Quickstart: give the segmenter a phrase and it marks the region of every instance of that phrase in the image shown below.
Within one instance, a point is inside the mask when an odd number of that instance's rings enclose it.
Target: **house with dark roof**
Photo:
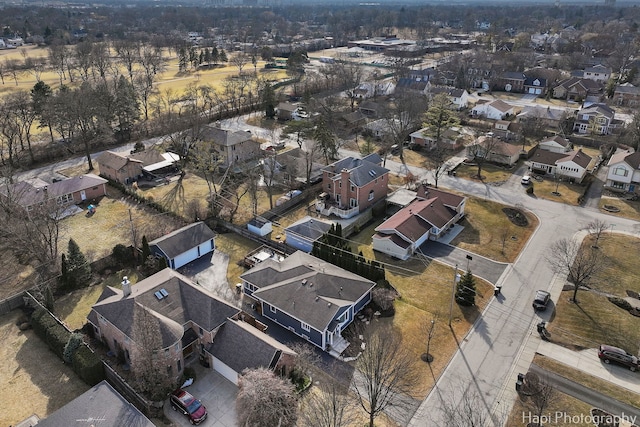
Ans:
[[[0,197],[9,198],[12,202],[24,207],[27,211],[31,211],[37,206],[49,205],[52,209],[81,203],[88,200],[92,200],[107,195],[106,185],[108,181],[96,175],[90,174],[84,174],[52,183],[48,183],[38,178],[22,181],[15,184],[7,184],[0,186]]]
[[[517,114],[517,118],[518,122],[538,121],[548,127],[557,129],[561,122],[567,117],[567,113],[564,109],[552,108],[548,106],[534,105],[527,105],[529,106],[524,106],[520,113]]]
[[[583,71],[583,78],[605,83],[611,78],[612,69],[601,64],[597,64],[593,66],[585,68]]]
[[[543,96],[546,94],[547,84],[547,80],[543,78],[539,78],[527,77],[524,82],[524,92],[528,94],[533,94]]]
[[[154,427],[153,423],[142,413],[111,386],[107,381],[103,380],[64,406],[54,412],[44,419],[39,420],[36,424],[40,427],[57,427],[64,426],[68,427],[83,426],[118,427],[125,426],[148,427]]]
[[[286,102],[281,102],[276,106],[277,115],[278,119],[284,121],[293,119],[293,114],[298,107],[290,103]]]
[[[205,352],[210,355],[213,363],[212,368],[237,386],[239,376],[247,369],[267,368],[273,371],[284,373],[288,367],[293,365],[296,353],[288,347],[249,324],[238,319],[230,318],[221,326],[216,335],[214,341],[205,347]]]
[[[427,240],[437,240],[464,216],[466,198],[458,195],[423,185],[418,190],[416,198],[410,203],[374,229],[377,233],[372,236],[373,249],[399,259],[406,260]]]
[[[547,174],[555,176],[561,179],[580,183],[588,173],[592,172],[595,165],[595,160],[581,150],[560,152],[547,150],[543,147],[538,146],[533,150],[529,160],[530,168],[533,172],[543,175]]]
[[[442,148],[454,150],[462,147],[464,140],[460,129],[458,126],[445,129],[441,132],[439,146]],[[429,128],[423,128],[414,132],[409,135],[410,139],[412,145],[423,147],[425,149],[430,150],[436,148],[436,137]]]
[[[453,105],[459,110],[466,108],[468,104],[469,93],[465,89],[461,89],[450,87],[442,87],[430,86],[428,89],[428,94],[432,97],[438,94],[443,93],[447,96]]]
[[[587,99],[587,97],[601,97],[603,93],[604,85],[600,82],[593,80],[575,76],[573,76],[558,83],[553,89],[553,97],[559,99],[563,99],[571,101],[582,101]]]
[[[287,245],[303,252],[310,253],[313,248],[313,243],[323,235],[328,232],[333,224],[332,222],[306,216],[286,228],[285,229],[285,240]]]
[[[573,147],[572,143],[569,140],[558,135],[546,138],[539,142],[538,146],[542,149],[553,152],[560,153],[565,153],[570,151]]]
[[[257,159],[261,156],[260,143],[254,139],[250,131],[235,131],[222,129],[218,123],[204,126],[200,136],[201,140],[213,143],[213,153],[214,159],[220,162],[220,167],[224,169],[228,168],[232,164],[236,165]]]
[[[605,186],[613,190],[623,192],[632,192],[636,193],[640,192],[640,152],[634,152],[630,151],[619,151],[612,155],[608,163],[608,171]]]
[[[605,104],[591,104],[578,111],[573,130],[582,134],[593,134],[606,135],[611,134],[616,126],[615,119],[615,111]]]
[[[348,157],[330,164],[323,169],[322,192],[316,202],[316,210],[325,216],[334,215],[344,219],[350,218],[368,209],[380,201],[386,199],[388,188],[388,176],[389,170],[381,166],[383,160],[378,154],[374,153],[361,159],[352,157]]]
[[[270,259],[258,264],[241,275],[244,295],[255,300],[262,315],[324,350],[335,349],[339,354],[347,345],[341,334],[354,319],[357,313],[365,307],[371,299],[371,291],[376,283],[298,250],[280,262]]]
[[[149,242],[150,252],[156,256],[165,258],[169,267],[173,269],[177,269],[207,254],[212,253],[215,249],[215,240],[216,234],[203,222],[197,222],[181,228],[159,238]]]
[[[497,90],[520,93],[524,92],[524,86],[526,77],[523,73],[519,72],[504,72],[497,78],[494,87]]]
[[[128,184],[137,180],[145,175],[151,178],[168,173],[172,173],[177,171],[176,164],[180,159],[179,155],[170,152],[162,153],[154,149],[147,149],[142,151],[126,155],[126,154],[109,151],[102,153],[97,159],[100,175],[123,184]]]
[[[626,83],[621,85],[617,85],[615,89],[613,99],[616,105],[623,106],[634,107],[638,107],[640,104],[640,87],[635,86],[630,83]]]

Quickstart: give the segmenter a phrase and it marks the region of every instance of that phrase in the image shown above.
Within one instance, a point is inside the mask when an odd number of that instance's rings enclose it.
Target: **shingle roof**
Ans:
[[[617,85],[615,89],[615,93],[623,93],[636,95],[640,94],[640,87],[636,87],[632,85]]]
[[[168,258],[172,259],[181,254],[199,245],[208,241],[217,235],[203,222],[197,222],[181,228],[148,243],[151,246],[158,246]]]
[[[389,173],[389,170],[377,164],[377,161],[380,157],[376,154],[377,158],[370,155],[362,159],[351,157],[347,157],[325,167],[323,170],[338,174],[334,179],[340,179],[339,173],[344,169],[349,170],[350,180],[356,186],[361,187],[385,174]]]
[[[525,106],[522,111],[518,115],[519,118],[525,118],[532,117],[547,120],[559,121],[563,119],[566,113],[565,110],[536,105],[534,106]]]
[[[515,80],[522,80],[524,81],[526,77],[523,73],[519,72],[503,72],[500,77],[504,79]]]
[[[395,230],[402,235],[415,242],[426,233],[434,226],[441,229],[457,214],[454,210],[446,206],[441,199],[435,197],[427,199],[415,201],[399,211],[376,228],[377,232]]]
[[[558,135],[554,135],[556,136],[545,138],[542,142],[541,140],[541,144],[547,142],[554,142],[565,148],[571,146],[571,142],[569,140]]]
[[[106,166],[110,168],[115,170],[119,170],[124,167],[127,163],[131,161],[133,162],[142,163],[142,161],[134,159],[131,159],[126,156],[122,154],[110,151],[106,151],[101,154],[97,159],[97,163],[101,166]]]
[[[240,373],[246,369],[253,369],[261,367],[274,369],[282,353],[294,355],[294,351],[250,325],[238,320],[229,319],[218,331],[214,341],[205,349],[215,357],[231,368],[236,372]]]
[[[175,331],[179,334],[177,339],[182,338],[184,324],[192,321],[207,331],[211,331],[225,322],[227,318],[237,314],[239,310],[209,293],[205,289],[194,284],[186,277],[169,268],[167,268],[131,286],[131,293],[128,297],[124,297],[121,289],[109,288],[103,292],[111,295],[105,298],[101,297],[91,310],[102,316],[126,335],[131,337],[133,319],[134,303],[144,308],[159,319],[164,339],[170,341]],[[154,294],[164,288],[168,295],[159,300]]]
[[[591,114],[601,114],[610,118],[615,115],[615,111],[608,106],[604,104],[593,104],[578,111],[578,115]]]
[[[298,251],[279,262],[270,259],[258,264],[240,277],[258,288],[252,295],[300,320],[318,330],[324,331],[342,308],[353,304],[370,291],[375,283],[303,252]]]
[[[504,113],[509,111],[509,110],[513,108],[514,107],[505,102],[499,99],[495,100],[488,105]]]
[[[23,206],[29,206],[47,199],[54,199],[59,196],[70,194],[96,186],[102,185],[108,182],[106,179],[92,174],[85,174],[49,184],[39,179],[35,180],[25,180],[11,186],[9,191],[13,200]],[[7,195],[7,187],[3,185],[1,190],[3,194]]]
[[[437,197],[443,204],[452,208],[457,208],[464,201],[465,197],[452,193],[441,190],[430,186],[422,185],[417,190],[417,197],[424,199]]]
[[[572,161],[583,168],[587,168],[587,167],[593,159],[591,157],[580,150],[576,151],[569,152],[566,157],[557,161],[557,163],[560,163]]]
[[[43,427],[57,427],[64,426],[68,427],[93,425],[101,427],[119,427],[123,426],[154,427],[152,422],[113,388],[109,383],[105,379],[44,419],[40,420],[37,425]]]
[[[307,216],[296,222],[285,229],[286,232],[292,233],[303,236],[313,241],[317,239],[327,232],[331,227],[332,224],[318,219],[309,217]]]
[[[215,144],[225,146],[232,146],[252,139],[252,133],[245,131],[237,131],[225,130],[215,125],[208,125],[203,128],[200,138],[205,141],[213,141]]]
[[[130,155],[129,158],[133,160],[137,160],[142,162],[143,166],[147,166],[168,160],[156,149],[151,148]]]
[[[608,163],[609,166],[612,165],[623,162],[623,161],[636,170],[640,169],[640,151],[631,153],[627,151],[619,151],[612,155]]]
[[[457,98],[461,97],[464,93],[464,91],[465,90],[456,88],[450,87],[432,87],[430,90],[431,94],[436,94],[443,93],[449,96]]]

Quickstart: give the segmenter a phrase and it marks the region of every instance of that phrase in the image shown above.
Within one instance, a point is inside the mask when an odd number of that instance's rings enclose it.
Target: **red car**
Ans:
[[[170,402],[173,410],[182,412],[186,416],[187,416],[191,424],[196,425],[204,421],[207,417],[208,413],[205,407],[201,402],[188,392],[182,389],[177,389],[170,395]]]

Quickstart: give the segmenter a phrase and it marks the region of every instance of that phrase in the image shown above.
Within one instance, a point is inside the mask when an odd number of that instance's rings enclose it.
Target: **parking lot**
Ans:
[[[195,397],[200,400],[207,409],[208,413],[208,418],[199,426],[208,427],[236,427],[236,407],[235,405],[238,387],[211,369],[205,368],[196,363],[192,365],[196,372],[196,379],[193,384],[185,389]],[[187,417],[179,412],[172,410],[171,406],[167,400],[164,407],[164,412],[167,417],[174,425],[187,427],[191,425]]]

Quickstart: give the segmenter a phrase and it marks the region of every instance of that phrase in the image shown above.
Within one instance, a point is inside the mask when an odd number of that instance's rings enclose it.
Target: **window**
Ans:
[[[181,360],[177,360],[177,364],[178,372],[181,372],[182,371]]]
[[[309,325],[305,323],[301,322],[301,326],[302,330],[306,331],[310,331],[310,325]]]
[[[619,167],[614,168],[613,173],[614,175],[619,176],[626,176],[628,175],[628,171],[625,167],[621,166],[617,166]]]
[[[339,188],[342,188],[342,183],[340,180],[339,184]]]
[[[355,191],[355,186],[352,184],[350,187],[350,191],[353,192]]]
[[[613,181],[612,180],[611,187],[619,189],[623,189],[625,188],[625,184],[621,182]]]
[[[272,306],[270,306],[270,311],[273,313],[277,313],[277,311],[276,307]]]
[[[358,205],[357,199],[353,198],[350,198],[350,206],[351,208],[359,206]]]
[[[341,196],[342,195],[338,194],[336,196],[336,202],[339,204],[341,204]]]
[[[330,190],[332,188],[331,183],[328,183],[328,189]]]
[[[167,374],[170,376],[172,376],[173,371],[173,367],[170,365],[168,365],[166,371],[167,369]]]
[[[369,193],[368,197],[368,201],[370,201],[374,199],[374,192],[372,189]]]

